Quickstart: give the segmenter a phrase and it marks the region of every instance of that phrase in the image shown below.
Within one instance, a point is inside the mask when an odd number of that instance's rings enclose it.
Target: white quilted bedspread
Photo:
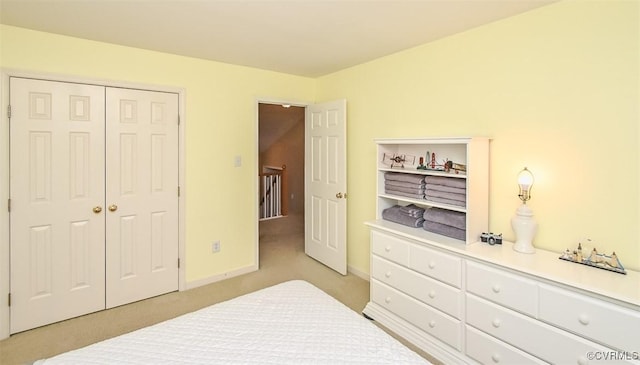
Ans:
[[[366,365],[383,364],[428,364],[425,360],[361,316],[314,286],[304,281],[289,281],[193,312],[176,318],[48,359],[42,360],[36,364],[249,364],[360,364]]]

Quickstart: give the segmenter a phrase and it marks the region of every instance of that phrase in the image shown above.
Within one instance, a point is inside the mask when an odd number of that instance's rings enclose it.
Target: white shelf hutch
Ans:
[[[444,138],[440,139],[376,139],[378,150],[377,220],[366,222],[371,230],[371,254],[370,301],[362,312],[445,363],[494,364],[597,364],[608,358],[607,364],[640,364],[640,341],[637,335],[640,324],[640,273],[628,269],[625,275],[558,260],[559,254],[538,249],[534,255],[516,253],[509,242],[493,246],[478,242],[479,233],[487,230],[488,214],[488,140],[475,138]],[[467,165],[467,174],[450,177],[467,179],[467,204],[462,208],[384,194],[384,172],[390,170],[413,174],[444,174],[440,172],[415,170],[415,166],[391,167],[383,163],[383,154],[402,154],[424,156],[427,150],[435,153],[438,159],[445,158]],[[396,204],[405,205],[414,203],[425,207],[435,207],[463,211],[467,214],[466,239],[461,241],[380,219],[382,210]]]
[[[431,139],[376,139],[378,153],[377,176],[377,219],[381,220],[383,210],[397,204],[402,205],[414,204],[424,207],[435,207],[467,213],[466,234],[465,243],[475,242],[481,233],[486,231],[488,226],[488,184],[489,140],[485,138],[435,138]],[[424,199],[415,199],[385,194],[384,184],[386,172],[440,176],[456,179],[462,179],[466,181],[466,206],[462,207],[434,202]],[[426,152],[435,153],[437,163],[442,165],[445,159],[461,164],[466,165],[466,172],[462,173],[417,169],[420,156],[425,158],[425,164],[430,163],[430,157],[426,158]],[[454,239],[434,234],[426,231],[421,228],[416,228],[416,234],[427,238],[455,242],[460,242]],[[409,158],[414,157],[414,163],[407,162],[395,164],[392,168],[384,156],[405,156]]]

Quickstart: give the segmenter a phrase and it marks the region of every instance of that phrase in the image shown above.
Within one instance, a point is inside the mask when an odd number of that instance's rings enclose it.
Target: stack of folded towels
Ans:
[[[395,205],[382,211],[382,218],[389,221],[416,228],[423,226],[425,209],[412,204],[405,206]]]
[[[385,193],[417,199],[424,199],[425,195],[425,176],[421,175],[387,172],[384,174],[385,180]]]
[[[463,207],[466,206],[466,180],[459,178],[453,178],[438,176],[425,176],[425,198],[430,201]]]
[[[466,238],[466,213],[434,207],[424,210],[423,219],[424,217],[423,228],[427,231],[453,238],[464,241]]]

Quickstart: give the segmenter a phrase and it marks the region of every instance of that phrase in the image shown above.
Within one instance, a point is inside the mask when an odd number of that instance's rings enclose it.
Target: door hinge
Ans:
[[[11,105],[8,105],[7,110],[7,116],[10,120],[11,116]]]
[[[11,212],[11,200],[9,197],[8,202],[8,212]]]
[[[177,192],[178,197],[180,197],[181,193],[180,185],[179,187],[178,185]]]
[[[181,123],[181,119],[179,114],[178,116],[178,125],[182,124]]]
[[[177,261],[178,263],[178,268],[180,268],[181,262],[179,257]]]
[[[10,308],[11,304],[11,293],[8,293],[8,305]]]

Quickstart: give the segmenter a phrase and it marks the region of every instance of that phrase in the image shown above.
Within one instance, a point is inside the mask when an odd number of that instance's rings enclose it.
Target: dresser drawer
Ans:
[[[589,364],[588,354],[597,352],[602,353],[612,350],[596,344],[553,327],[470,294],[466,294],[466,315],[467,324],[516,347],[534,356],[546,361],[557,364]],[[625,363],[621,361],[617,363]]]
[[[538,286],[536,282],[499,270],[472,262],[467,261],[466,266],[467,291],[533,317],[537,317],[538,291]]]
[[[601,343],[605,344],[609,347],[631,352],[640,350],[640,338],[638,334],[640,327],[640,312],[629,309],[618,307],[595,298],[590,297],[547,285],[540,284],[540,310],[539,315],[540,319]]]
[[[545,364],[547,363],[509,345],[469,326],[466,326],[466,355],[474,359],[482,364],[516,364],[520,365],[533,364]]]
[[[371,231],[371,249],[373,253],[384,258],[402,265],[406,266],[408,265],[409,249],[409,243],[406,241],[396,237],[375,231]]]
[[[436,279],[459,288],[461,287],[461,272],[462,262],[461,258],[447,254],[428,248],[412,245],[409,249],[409,267],[419,272],[423,273]]]
[[[410,323],[461,352],[462,323],[458,320],[443,313],[384,284],[372,278],[371,283],[371,300],[389,311],[401,317]]]
[[[371,274],[373,278],[411,296],[448,314],[457,318],[461,318],[463,295],[460,290],[408,269],[373,255],[372,260],[372,265]]]

